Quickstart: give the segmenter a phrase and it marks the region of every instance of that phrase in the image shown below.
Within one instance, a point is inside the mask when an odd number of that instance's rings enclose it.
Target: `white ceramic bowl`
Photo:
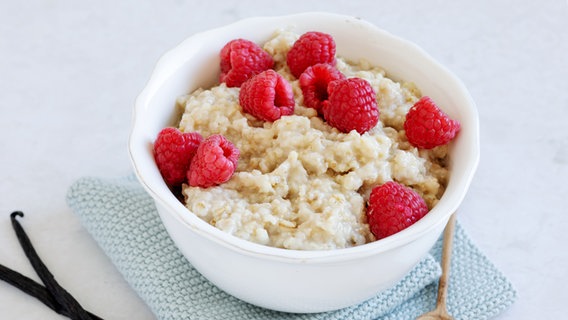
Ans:
[[[146,190],[154,199],[163,223],[176,245],[195,268],[218,287],[232,295],[256,305],[276,310],[291,312],[321,312],[346,307],[363,301],[395,284],[428,252],[439,237],[450,215],[457,209],[467,190],[477,165],[479,156],[478,115],[472,99],[464,86],[456,77],[417,46],[384,31],[369,23],[353,17],[323,13],[306,13],[295,15],[246,19],[230,25],[191,36],[163,56],[157,64],[146,86],[137,98],[129,144],[129,151],[136,175]],[[264,246],[234,237],[215,228],[188,211],[169,190],[159,173],[152,154],[152,144],[160,130],[165,126],[174,125],[178,116],[174,112],[175,98],[199,87],[213,85],[219,77],[219,51],[225,43],[235,38],[244,38],[263,44],[278,27],[290,27],[299,34],[308,31],[319,31],[331,34],[337,43],[337,55],[353,59],[364,58],[386,69],[390,77],[415,82],[424,94],[433,98],[451,117],[460,121],[463,127],[451,148],[451,174],[446,192],[437,205],[422,219],[409,228],[382,240],[356,247],[329,251],[303,251],[282,249]]]

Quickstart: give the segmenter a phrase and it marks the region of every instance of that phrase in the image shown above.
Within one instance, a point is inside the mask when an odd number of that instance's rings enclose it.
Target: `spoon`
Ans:
[[[454,228],[455,226],[456,212],[450,216],[450,218],[444,230],[444,236],[441,262],[442,272],[439,281],[437,300],[435,309],[420,316],[415,320],[453,320],[453,317],[448,312],[446,306],[447,289],[449,280],[449,276],[452,248]]]

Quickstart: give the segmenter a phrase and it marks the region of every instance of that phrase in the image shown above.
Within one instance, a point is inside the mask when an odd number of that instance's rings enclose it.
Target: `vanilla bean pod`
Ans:
[[[15,287],[19,289],[25,293],[36,298],[42,302],[47,306],[56,312],[62,315],[62,310],[61,306],[55,299],[47,290],[44,286],[25,276],[18,272],[8,268],[0,264],[0,279]]]
[[[25,292],[41,300],[45,304],[53,310],[74,320],[96,320],[100,318],[84,310],[81,306],[65,289],[60,286],[39,257],[26,233],[16,218],[18,216],[22,217],[25,215],[20,211],[16,211],[11,214],[11,221],[17,237],[23,250],[34,269],[45,286],[46,293],[38,289],[40,285],[16,272],[4,267],[0,270],[8,276],[9,280],[2,279],[16,286]]]
[[[0,265],[0,279],[17,288],[29,295],[36,298],[58,314],[69,317],[67,310],[60,305],[44,286],[25,276],[18,272],[8,268],[1,264]],[[89,312],[88,312],[92,320],[104,320]]]

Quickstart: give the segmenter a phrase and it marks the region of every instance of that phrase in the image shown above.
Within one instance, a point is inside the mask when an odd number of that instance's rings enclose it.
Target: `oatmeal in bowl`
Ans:
[[[336,309],[360,302],[396,283],[425,255],[464,196],[476,166],[478,154],[477,117],[474,105],[462,83],[417,47],[358,19],[333,14],[312,13],[289,16],[251,19],[193,36],[163,56],[137,102],[129,149],[138,178],[155,201],[161,218],[171,237],[192,265],[207,278],[226,292],[253,304],[277,310],[295,312],[316,312]],[[375,279],[362,279],[356,275],[367,270],[380,275]],[[313,43],[320,44],[315,53],[310,52]],[[321,287],[320,283],[330,283],[335,288]]]
[[[239,84],[224,81],[210,88],[200,88],[177,99],[177,106],[184,113],[178,126],[181,132],[197,132],[204,136],[221,134],[241,152],[234,176],[224,183],[206,188],[185,183],[183,187],[184,203],[190,211],[217,228],[241,238],[261,244],[290,249],[307,250],[319,250],[345,248],[374,241],[376,237],[369,228],[366,213],[367,203],[372,189],[389,181],[396,181],[417,191],[431,209],[443,194],[448,172],[445,166],[448,143],[429,149],[418,148],[409,143],[404,130],[406,115],[410,109],[420,98],[420,91],[410,82],[396,82],[389,78],[384,70],[364,60],[354,62],[328,53],[332,59],[324,63],[317,61],[294,76],[286,60],[292,48],[297,47],[299,35],[290,31],[276,30],[273,36],[259,48],[275,59],[268,69],[273,65],[281,80],[288,82],[292,97],[290,114],[267,120],[244,111],[239,99],[244,95]],[[319,114],[324,112],[305,103],[309,88],[325,91],[316,103],[328,103],[327,81],[341,79],[361,79],[372,92],[372,123],[363,130],[339,130]],[[250,87],[257,88],[263,84],[257,78],[248,80]],[[333,38],[325,33],[309,32],[304,35],[322,34],[333,45]],[[231,72],[238,73],[238,57],[233,57],[237,64]],[[237,52],[232,54],[250,55],[249,51]],[[322,88],[310,87],[310,81]],[[235,39],[228,44],[235,46]]]

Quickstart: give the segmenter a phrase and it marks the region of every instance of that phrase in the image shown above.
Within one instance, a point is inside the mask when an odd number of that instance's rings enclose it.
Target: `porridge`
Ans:
[[[448,150],[446,145],[422,150],[411,145],[405,136],[404,125],[406,114],[422,95],[412,83],[394,81],[388,78],[384,70],[365,61],[349,61],[337,56],[336,67],[346,78],[357,77],[366,80],[376,93],[379,119],[375,126],[362,134],[354,130],[344,133],[329,125],[314,108],[306,107],[298,79],[291,74],[286,62],[286,55],[300,35],[282,29],[261,47],[275,59],[273,69],[291,84],[294,97],[294,112],[272,122],[261,120],[245,112],[239,102],[239,87],[229,87],[224,83],[205,89],[199,89],[176,100],[183,113],[179,126],[181,132],[198,132],[204,137],[220,134],[235,145],[240,153],[235,172],[227,182],[207,188],[194,187],[184,183],[182,191],[187,208],[202,219],[219,229],[243,239],[274,247],[304,250],[322,250],[351,247],[376,240],[367,222],[366,205],[373,187],[390,181],[396,181],[413,189],[423,198],[430,210],[443,194],[449,172],[445,166]]]

